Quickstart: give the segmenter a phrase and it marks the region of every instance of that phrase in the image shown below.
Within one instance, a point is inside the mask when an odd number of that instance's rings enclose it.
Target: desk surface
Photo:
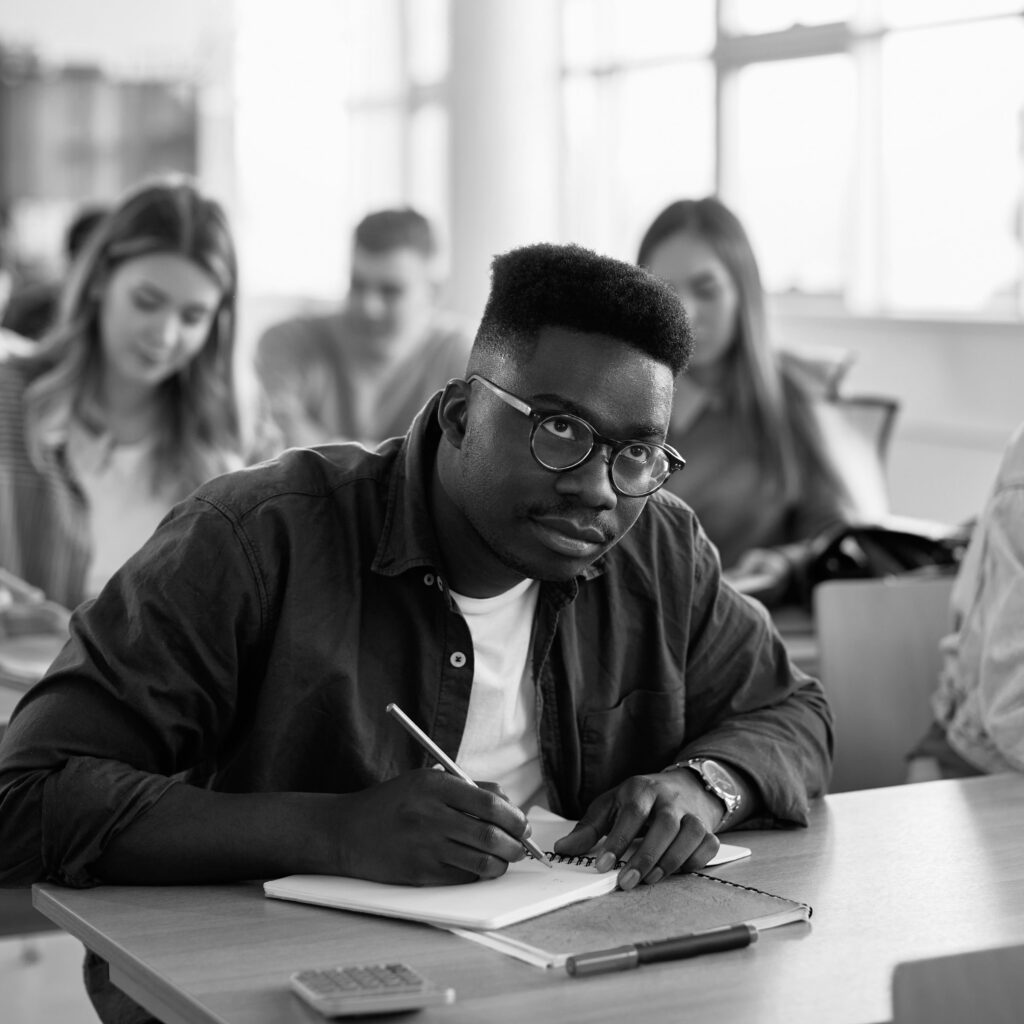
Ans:
[[[110,887],[76,891],[45,884],[34,888],[36,907],[110,961],[114,982],[167,1022],[284,1024],[322,1020],[286,991],[288,973],[302,967],[379,959],[410,961],[433,979],[458,991],[455,1005],[418,1014],[416,1021],[560,1022],[695,1021],[863,1024],[891,1019],[891,976],[897,962],[1024,941],[1024,775],[998,776],[838,794],[817,803],[809,830],[741,833],[754,856],[714,870],[721,876],[811,903],[813,920],[766,932],[748,949],[581,980],[535,968],[426,926],[265,899],[258,885],[166,888]]]

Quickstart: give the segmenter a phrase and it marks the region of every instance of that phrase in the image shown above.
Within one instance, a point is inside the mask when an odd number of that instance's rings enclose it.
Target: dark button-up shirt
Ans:
[[[18,706],[0,750],[0,882],[10,885],[46,878],[77,886],[95,882],[90,867],[108,842],[180,780],[225,791],[356,791],[428,762],[420,748],[384,712],[394,700],[454,757],[464,728],[474,667],[471,635],[448,590],[429,511],[428,485],[440,436],[433,401],[418,417],[407,438],[389,441],[372,453],[352,444],[288,451],[272,462],[218,478],[175,507],[145,546],[73,620],[71,639],[51,669]],[[569,584],[541,584],[532,647],[542,771],[551,808],[576,819],[595,797],[627,778],[702,753],[746,770],[774,823],[805,824],[809,797],[824,790],[831,761],[831,718],[820,684],[793,668],[764,610],[721,583],[717,555],[686,504],[657,493],[620,543]]]

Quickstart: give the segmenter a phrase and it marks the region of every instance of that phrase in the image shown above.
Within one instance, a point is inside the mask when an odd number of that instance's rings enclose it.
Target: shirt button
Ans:
[[[462,668],[466,663],[466,656],[462,651],[457,651],[452,653],[449,660],[451,665],[456,668]]]
[[[435,582],[435,578],[433,574],[428,573],[424,576],[423,580],[424,584],[428,586],[432,586]]]

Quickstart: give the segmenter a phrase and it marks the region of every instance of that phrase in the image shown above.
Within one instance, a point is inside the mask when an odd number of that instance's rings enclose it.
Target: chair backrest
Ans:
[[[845,483],[853,501],[855,514],[864,521],[878,520],[889,513],[889,503],[886,466],[889,445],[899,408],[898,400],[882,396],[838,396],[816,404],[815,412],[825,445]]]
[[[931,720],[930,698],[936,684],[940,666],[939,639],[949,631],[949,600],[955,574],[908,574],[880,579],[833,580],[820,583],[813,591],[814,620],[819,649],[820,676],[836,718],[836,753],[830,792],[899,784],[906,780],[906,755],[927,729]]]

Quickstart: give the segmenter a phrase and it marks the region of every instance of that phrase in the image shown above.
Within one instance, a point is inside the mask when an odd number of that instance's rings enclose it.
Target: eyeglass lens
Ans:
[[[532,438],[533,453],[540,463],[550,470],[566,470],[581,464],[588,458],[595,444],[593,432],[586,422],[571,415],[563,414],[544,418],[538,422]],[[668,474],[670,466],[667,456],[660,448],[640,442],[633,442],[618,450],[611,461],[611,476],[616,488],[627,495],[640,496],[657,489]]]

